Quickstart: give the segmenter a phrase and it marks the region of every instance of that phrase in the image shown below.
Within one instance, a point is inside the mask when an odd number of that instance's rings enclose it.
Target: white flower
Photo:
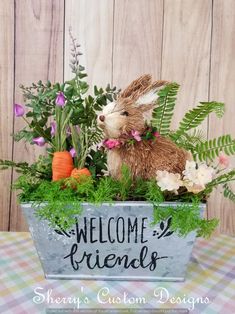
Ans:
[[[205,164],[201,164],[197,166],[196,162],[192,161],[186,161],[186,166],[184,171],[183,172],[184,177],[183,178],[184,184],[186,188],[187,188],[189,192],[198,193],[204,189],[205,189],[205,185],[212,181],[214,173],[214,168],[210,167]]]
[[[193,184],[191,184],[191,181],[189,185],[188,182],[185,181],[184,184],[185,182],[185,187],[186,187],[188,192],[193,192],[191,193],[197,194],[205,189],[205,186],[204,186]]]
[[[197,180],[197,174],[196,163],[193,161],[188,161],[187,159],[185,169],[183,172],[184,177],[183,179],[193,183],[194,182]]]
[[[168,171],[159,171],[161,170],[157,171],[157,175],[156,177],[158,186],[160,187],[162,191],[167,190],[176,192],[182,184],[182,182],[180,174],[169,173]]]

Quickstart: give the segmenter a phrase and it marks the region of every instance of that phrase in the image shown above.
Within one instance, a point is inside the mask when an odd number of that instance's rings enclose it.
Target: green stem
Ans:
[[[235,181],[235,178],[231,178],[233,179],[225,179],[222,181],[216,182],[213,184],[209,185],[210,188],[221,184],[227,183],[233,181]]]
[[[61,117],[61,108],[57,106],[56,106],[55,110],[56,120],[55,118],[56,122],[56,125],[55,140],[56,151],[60,151],[61,150],[60,139],[61,127],[60,123]]]
[[[29,121],[23,116],[22,115],[23,120],[27,123],[25,124],[29,124],[27,125],[31,128]]]

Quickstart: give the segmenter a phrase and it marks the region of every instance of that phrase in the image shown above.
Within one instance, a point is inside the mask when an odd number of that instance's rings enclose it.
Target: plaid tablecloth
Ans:
[[[0,313],[24,314],[51,313],[158,313],[196,313],[215,314],[222,313],[231,314],[235,313],[235,238],[223,235],[206,240],[198,239],[194,248],[192,258],[188,268],[187,281],[178,283],[162,282],[145,282],[91,281],[45,280],[40,263],[31,239],[29,233],[14,233],[0,232]],[[66,310],[73,307],[77,310]]]

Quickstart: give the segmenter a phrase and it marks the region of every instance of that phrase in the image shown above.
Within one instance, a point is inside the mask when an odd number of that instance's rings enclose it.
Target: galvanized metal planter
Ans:
[[[34,210],[29,203],[21,205],[28,222],[29,228],[37,250],[46,278],[55,279],[89,279],[112,280],[136,280],[159,281],[183,281],[192,250],[195,238],[195,232],[191,232],[184,238],[169,230],[171,217],[157,225],[152,226],[153,209],[152,205],[146,202],[117,202],[112,205],[105,203],[98,207],[92,204],[83,204],[83,214],[78,217],[78,221],[71,230],[65,231],[59,228],[55,229],[49,227],[47,221],[39,220],[35,215]],[[170,203],[173,207],[177,208],[177,203]],[[169,206],[169,203],[162,203],[161,206]],[[201,211],[205,208],[205,204],[201,204]]]

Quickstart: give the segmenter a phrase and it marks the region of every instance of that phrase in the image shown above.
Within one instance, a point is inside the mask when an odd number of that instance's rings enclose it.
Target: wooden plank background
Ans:
[[[181,86],[177,108],[172,126],[176,127],[186,110],[198,104],[199,101],[216,100],[225,102],[227,106],[225,117],[221,121],[212,115],[203,125],[205,133],[209,137],[215,137],[222,133],[230,133],[235,137],[235,125],[233,121],[235,92],[234,86],[235,76],[235,0],[229,0],[113,0],[0,0],[0,158],[19,160],[26,159],[32,162],[41,151],[31,146],[13,143],[10,134],[22,127],[22,121],[13,117],[12,110],[14,102],[19,103],[23,101],[18,87],[20,83],[28,84],[39,79],[55,81],[71,78],[69,66],[70,50],[69,27],[82,46],[81,48],[84,54],[81,58],[81,63],[86,66],[89,76],[88,80],[90,84],[105,85],[110,82],[121,88],[143,73],[150,73],[157,79],[165,79],[178,82]],[[10,171],[0,173],[0,230],[22,231],[27,229],[16,201],[16,194],[9,191],[11,183],[15,178],[15,174]],[[208,217],[218,217],[221,221],[218,231],[235,235],[235,205],[222,198],[218,191],[209,201]]]
[[[12,150],[13,142],[10,134],[13,134],[13,105],[12,107],[14,88],[14,1],[5,0],[1,2],[0,11],[0,154],[1,158],[8,159],[12,159]],[[11,200],[10,188],[12,177],[12,171],[8,170],[0,173],[0,214],[0,230],[8,231],[9,227],[9,219]]]

